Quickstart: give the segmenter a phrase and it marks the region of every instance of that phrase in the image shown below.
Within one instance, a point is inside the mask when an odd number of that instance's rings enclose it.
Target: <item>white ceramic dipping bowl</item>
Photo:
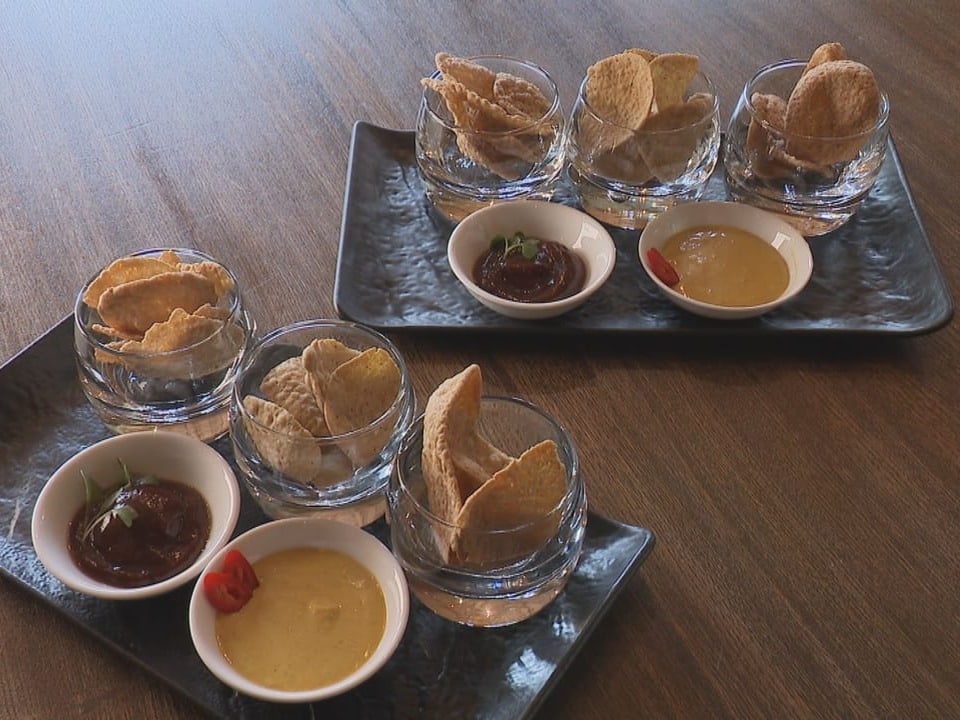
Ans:
[[[220,569],[227,552],[237,549],[253,564],[263,557],[288,549],[310,547],[330,549],[344,553],[365,566],[374,576],[382,589],[386,606],[386,621],[384,633],[377,647],[364,664],[348,676],[335,683],[303,691],[285,691],[261,686],[238,673],[222,654],[216,638],[215,621],[217,613],[204,594],[202,580],[196,583],[189,607],[189,627],[194,646],[202,661],[213,674],[228,686],[248,696],[276,703],[308,703],[336,696],[350,690],[375,674],[392,656],[403,637],[409,614],[409,596],[407,583],[401,567],[388,549],[372,535],[361,528],[337,521],[316,517],[294,517],[270,522],[256,527],[237,537],[210,559],[208,570]]]
[[[210,446],[195,438],[171,431],[141,431],[111,437],[84,449],[69,459],[54,472],[41,491],[35,504],[31,526],[33,545],[40,561],[49,572],[71,589],[89,595],[111,600],[133,600],[164,594],[196,578],[214,554],[228,541],[236,526],[241,502],[239,488],[234,474],[226,460]],[[84,503],[85,493],[81,471],[102,486],[112,486],[122,478],[118,460],[123,461],[134,475],[150,475],[180,482],[196,489],[204,496],[210,511],[211,529],[206,545],[193,563],[179,574],[147,586],[128,588],[116,587],[89,577],[72,560],[67,545],[69,524]]]
[[[671,301],[687,311],[708,318],[733,320],[755,317],[771,311],[795,297],[806,285],[812,273],[813,261],[809,246],[800,232],[790,224],[772,213],[747,205],[733,202],[707,201],[681,204],[671,208],[650,222],[642,232],[639,242],[639,256],[643,268],[662,293]],[[670,237],[685,229],[703,225],[719,225],[737,227],[758,236],[775,247],[787,263],[789,274],[787,288],[774,300],[760,305],[733,307],[717,305],[689,298],[662,282],[651,269],[647,255],[651,248],[661,249]]]
[[[507,317],[528,320],[551,318],[564,314],[582,305],[603,285],[613,270],[616,258],[616,250],[613,240],[601,223],[579,210],[553,202],[530,200],[520,200],[494,204],[470,214],[456,226],[449,240],[447,253],[449,265],[457,278],[474,298],[487,307]],[[490,246],[491,240],[498,235],[510,237],[519,231],[530,237],[558,242],[579,254],[586,267],[585,286],[576,294],[556,301],[529,303],[507,300],[481,289],[472,279],[475,262]]]

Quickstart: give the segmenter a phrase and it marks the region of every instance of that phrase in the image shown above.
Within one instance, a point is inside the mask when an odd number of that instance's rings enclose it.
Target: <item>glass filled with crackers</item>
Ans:
[[[421,80],[422,93],[415,133],[416,156],[419,173],[432,206],[449,220],[458,221],[475,210],[498,201],[522,198],[550,199],[564,163],[564,114],[556,84],[545,70],[529,61],[501,56],[458,57],[442,52],[435,56],[436,71]]]
[[[852,218],[875,183],[885,157],[888,143],[889,100],[869,67],[848,57],[843,45],[833,42],[820,45],[808,59],[783,60],[763,67],[747,81],[731,117],[724,141],[725,180],[732,198],[781,214],[806,236],[819,236],[841,227]]]
[[[521,398],[484,395],[480,367],[473,364],[441,383],[431,395],[422,416],[415,421],[401,443],[387,495],[392,549],[403,567],[412,593],[429,609],[444,618],[464,625],[491,627],[514,624],[527,619],[552,602],[563,590],[581,555],[587,517],[587,499],[576,448],[566,428],[546,411]]]
[[[239,477],[260,507],[271,519],[316,515],[364,527],[383,515],[385,510],[384,492],[400,440],[412,421],[416,407],[415,395],[404,359],[394,344],[381,333],[356,323],[332,319],[317,319],[298,322],[269,332],[247,354],[234,385],[230,416],[230,434]]]
[[[581,83],[568,125],[568,174],[583,209],[604,223],[625,229],[640,229],[662,212],[675,204],[700,198],[717,163],[720,140],[718,98],[711,79],[701,70],[698,56],[679,52],[661,53],[635,48],[602,59],[590,66]]]
[[[244,306],[237,279],[229,269],[205,253],[191,249],[150,249],[113,260],[84,286],[75,302],[74,345],[81,389],[102,421],[113,431],[119,433],[157,428],[181,432],[210,442],[228,431],[228,414],[232,384],[255,332],[255,323]]]

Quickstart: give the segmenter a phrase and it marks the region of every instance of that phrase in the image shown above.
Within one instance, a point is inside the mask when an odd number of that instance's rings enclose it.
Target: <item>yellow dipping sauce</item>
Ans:
[[[364,566],[344,553],[321,548],[296,548],[268,556],[253,564],[260,582],[250,601],[238,612],[217,614],[215,626],[218,643],[225,657],[241,675],[261,686],[287,691],[302,691],[330,685],[341,680],[359,668],[376,649],[385,631],[386,605],[382,589],[374,576]]]
[[[688,228],[670,237],[661,249],[662,254],[674,267],[681,280],[673,289],[693,299],[721,306],[736,307],[760,305],[777,299],[789,284],[789,270],[786,262],[777,250],[758,236],[735,227],[710,225]]]

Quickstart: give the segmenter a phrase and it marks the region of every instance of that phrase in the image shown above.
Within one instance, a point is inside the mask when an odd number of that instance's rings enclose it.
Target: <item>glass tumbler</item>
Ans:
[[[545,70],[528,61],[500,56],[479,56],[468,59],[496,73],[508,75],[536,85],[550,105],[543,115],[510,130],[488,130],[478,126],[466,127],[458,123],[443,97],[430,87],[424,87],[420,104],[415,134],[416,157],[419,173],[432,206],[448,219],[457,222],[475,210],[498,201],[522,198],[550,199],[562,169],[564,156],[564,116],[556,84]],[[497,113],[498,109],[467,99],[475,104],[470,114]],[[431,77],[436,80],[442,79],[438,70]]]
[[[886,154],[890,106],[887,96],[881,93],[879,113],[875,124],[863,133],[846,137],[809,137],[790,132],[770,122],[770,112],[764,105],[775,97],[787,101],[806,65],[805,60],[787,60],[764,66],[746,83],[731,117],[724,140],[723,157],[726,184],[732,198],[782,215],[806,236],[822,235],[841,226],[851,219],[875,183]]]
[[[547,513],[520,526],[493,530],[464,528],[446,521],[431,509],[422,470],[423,417],[416,419],[401,443],[387,494],[392,549],[405,571],[411,592],[429,609],[445,619],[467,625],[483,627],[505,626],[526,620],[551,602],[563,590],[581,555],[587,519],[587,499],[576,449],[566,429],[541,409],[519,398],[486,396],[481,401],[478,430],[489,441],[514,458],[543,439],[554,439],[566,471],[566,492],[560,501]],[[452,560],[448,540],[456,536],[466,559]]]
[[[587,100],[587,76],[581,83],[568,125],[567,153],[570,179],[583,209],[606,224],[627,229],[640,229],[663,211],[680,202],[696,200],[700,197],[717,163],[720,140],[718,101],[712,80],[699,71],[686,90],[682,110],[654,115],[639,129],[622,127],[599,114]]]

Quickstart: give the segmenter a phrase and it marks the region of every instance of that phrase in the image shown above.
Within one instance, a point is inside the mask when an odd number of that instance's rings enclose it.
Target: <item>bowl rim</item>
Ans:
[[[643,230],[638,241],[638,253],[641,264],[647,275],[667,298],[691,312],[709,313],[708,317],[716,319],[743,319],[769,312],[797,296],[808,285],[813,269],[813,257],[808,241],[798,229],[775,214],[757,207],[734,201],[697,201],[672,207],[651,221]],[[778,232],[788,236],[791,242],[798,248],[801,261],[797,277],[791,270],[788,284],[779,297],[766,303],[747,306],[726,306],[698,300],[681,294],[662,281],[650,268],[646,252],[652,247],[650,239],[654,231],[683,212],[706,213],[712,210],[724,212],[738,212],[756,221],[762,220],[774,225]],[[674,230],[678,232],[688,227],[709,222],[704,219],[678,225]],[[752,223],[736,223],[737,227],[758,235],[752,228]],[[776,247],[781,256],[785,255]]]
[[[230,539],[239,518],[241,500],[240,489],[235,473],[227,460],[211,446],[199,439],[179,432],[157,429],[150,429],[110,436],[84,448],[67,459],[51,474],[38,495],[31,518],[31,540],[39,560],[48,573],[73,591],[107,600],[136,600],[161,595],[183,586],[200,574],[210,558]],[[149,585],[129,588],[119,587],[94,579],[75,566],[71,567],[72,573],[63,572],[63,565],[55,560],[50,551],[53,544],[66,546],[67,528],[52,528],[45,517],[64,491],[65,483],[80,482],[79,471],[84,462],[93,456],[109,453],[113,458],[119,455],[114,448],[137,442],[149,442],[171,447],[171,452],[192,453],[202,456],[220,470],[212,480],[222,481],[222,487],[226,492],[226,504],[218,503],[218,507],[225,508],[222,524],[211,527],[207,543],[190,566],[173,576]],[[196,487],[210,504],[203,482]],[[211,507],[211,523],[215,515]],[[76,509],[69,511],[71,519]]]
[[[470,293],[493,305],[524,314],[537,314],[563,310],[579,304],[587,299],[603,286],[613,272],[616,262],[616,245],[608,230],[597,220],[583,211],[558,202],[532,199],[519,199],[495,203],[475,211],[462,220],[452,231],[447,247],[448,264],[455,276]],[[602,266],[599,274],[576,293],[561,299],[545,302],[523,302],[506,299],[484,290],[474,282],[470,270],[461,263],[456,251],[473,225],[488,216],[516,210],[522,211],[526,209],[534,213],[552,213],[565,215],[572,220],[576,219],[598,231],[597,237],[608,252],[608,262]],[[589,276],[593,257],[581,252]]]
[[[379,671],[394,654],[405,634],[410,612],[409,590],[405,574],[397,558],[379,539],[362,528],[335,520],[315,516],[287,518],[269,521],[253,527],[234,538],[209,559],[193,589],[188,608],[188,621],[191,639],[195,651],[207,669],[226,685],[250,697],[278,703],[301,703],[318,701],[342,694],[362,683]],[[300,547],[333,548],[350,556],[359,562],[376,577],[383,593],[386,607],[386,620],[384,632],[376,649],[358,669],[335,683],[307,690],[289,691],[267,688],[243,676],[232,667],[218,648],[213,626],[217,611],[207,602],[202,589],[202,576],[219,565],[230,550],[239,549],[252,563],[273,553]],[[260,554],[248,548],[267,541],[270,536],[290,539]],[[390,569],[378,574],[373,564]],[[386,587],[383,578],[388,576]]]

